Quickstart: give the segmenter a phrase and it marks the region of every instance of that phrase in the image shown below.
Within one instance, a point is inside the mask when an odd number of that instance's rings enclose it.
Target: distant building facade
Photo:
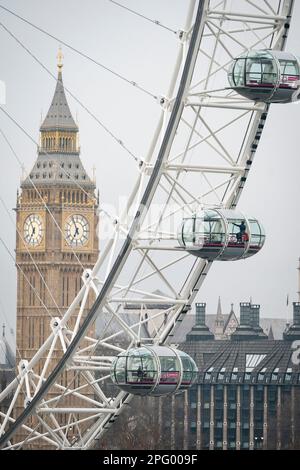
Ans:
[[[240,324],[229,340],[215,340],[211,332],[205,323],[205,304],[198,304],[195,323],[180,348],[193,357],[199,368],[198,379],[191,389],[178,396],[155,398],[151,397],[145,398],[136,397],[132,400],[130,408],[108,434],[104,437],[106,448],[131,448],[133,440],[122,440],[122,436],[127,436],[127,423],[130,417],[130,427],[128,431],[135,439],[133,448],[158,449],[188,449],[193,450],[208,449],[212,450],[294,449],[300,449],[300,355],[295,354],[294,341],[300,341],[300,303],[294,303],[294,317],[291,325],[284,335],[284,340],[269,339],[259,325],[259,308],[248,303],[241,303]],[[118,425],[123,433],[116,432]]]

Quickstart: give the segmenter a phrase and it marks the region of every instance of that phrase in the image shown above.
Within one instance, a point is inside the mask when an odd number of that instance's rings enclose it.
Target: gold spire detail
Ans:
[[[64,57],[62,51],[61,46],[59,46],[59,50],[57,56],[57,65],[59,70],[61,70],[63,66],[63,59]]]

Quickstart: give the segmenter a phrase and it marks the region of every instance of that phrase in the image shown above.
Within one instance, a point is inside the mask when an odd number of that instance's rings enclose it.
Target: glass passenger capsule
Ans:
[[[201,258],[209,260],[220,260],[224,261],[233,260],[238,260],[252,256],[260,251],[264,244],[265,240],[265,235],[264,230],[260,223],[254,218],[245,218],[245,216],[236,210],[218,209],[208,210],[204,210],[192,217],[184,219],[178,231],[178,239],[180,246],[184,248],[192,254]]]
[[[147,346],[149,345],[131,349],[118,355],[115,359],[111,367],[111,377],[113,382],[126,392],[136,395],[146,395],[159,396],[177,393],[186,389],[193,384],[197,376],[198,369],[195,363],[191,357],[182,351],[166,346]]]
[[[254,51],[252,50],[242,55],[235,59],[231,67],[228,75],[229,83],[234,90],[241,95],[251,100],[260,102],[273,103],[289,103],[300,99],[300,60],[292,54],[283,51],[261,50]]]

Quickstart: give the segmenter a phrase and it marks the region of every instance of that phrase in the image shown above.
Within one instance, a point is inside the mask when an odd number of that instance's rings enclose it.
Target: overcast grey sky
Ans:
[[[251,174],[239,205],[243,210],[258,217],[266,228],[267,242],[261,254],[246,261],[214,264],[197,300],[207,302],[209,312],[215,313],[218,296],[222,298],[224,312],[229,311],[231,301],[236,305],[252,296],[253,301],[261,304],[263,316],[286,316],[286,294],[290,293],[290,300],[297,300],[297,264],[300,253],[299,182],[299,129],[300,105],[272,106]],[[163,95],[167,88],[177,49],[177,40],[175,34],[147,22],[117,7],[107,0],[53,0],[49,2],[34,0],[1,0],[1,3],[40,26],[156,94]],[[160,109],[153,99],[131,87],[95,65],[63,47],[64,65],[63,73],[65,85],[137,155],[143,155],[149,144]],[[6,108],[37,141],[41,115],[47,112],[55,87],[55,81],[0,27],[0,80],[6,81]],[[92,167],[96,166],[97,185],[103,202],[117,204],[118,196],[128,194],[136,175],[134,162],[73,99],[68,98],[74,116],[78,116],[83,163],[90,174]],[[0,9],[0,20],[56,75],[56,56],[59,43],[43,35]],[[122,0],[123,3],[177,30],[182,26],[188,0]],[[1,266],[0,277],[0,322],[6,315],[14,325],[16,308],[16,272],[12,260],[0,245]],[[21,169],[0,135],[1,170],[0,175],[0,195],[11,210],[15,206],[16,194],[20,181]],[[0,112],[0,127],[7,135],[28,171],[33,164],[37,153],[34,145]],[[300,56],[300,2],[297,0],[287,49]],[[1,236],[13,253],[15,244],[15,229],[1,205]]]

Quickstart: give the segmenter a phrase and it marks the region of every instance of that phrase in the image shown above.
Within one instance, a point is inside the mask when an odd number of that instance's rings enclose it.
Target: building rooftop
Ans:
[[[84,188],[95,189],[95,185],[86,173],[78,153],[51,153],[51,155],[41,152],[40,152],[36,161],[28,177],[22,183],[22,188],[33,188],[31,181],[32,180],[34,184],[39,186],[60,185],[65,187],[77,185],[77,184]]]
[[[205,383],[237,383],[241,382],[245,383],[265,383],[277,385],[280,384],[296,384],[300,385],[300,365],[295,363],[294,351],[290,342],[273,340],[232,341],[222,340],[218,341],[214,341],[185,342],[180,345],[180,349],[189,354],[195,361],[199,369],[198,381]]]
[[[271,328],[272,330],[274,339],[279,340],[283,338],[283,333],[287,326],[287,320],[283,318],[273,318],[260,318],[260,325],[265,333],[268,335]],[[187,335],[195,324],[195,312],[188,312],[181,323],[179,328],[175,330],[172,340],[173,343],[180,343],[185,341]],[[206,314],[206,324],[211,332],[215,334],[215,327],[217,316],[216,314]],[[231,314],[223,314],[224,322],[224,326],[225,330]],[[292,324],[292,318],[288,321]]]

